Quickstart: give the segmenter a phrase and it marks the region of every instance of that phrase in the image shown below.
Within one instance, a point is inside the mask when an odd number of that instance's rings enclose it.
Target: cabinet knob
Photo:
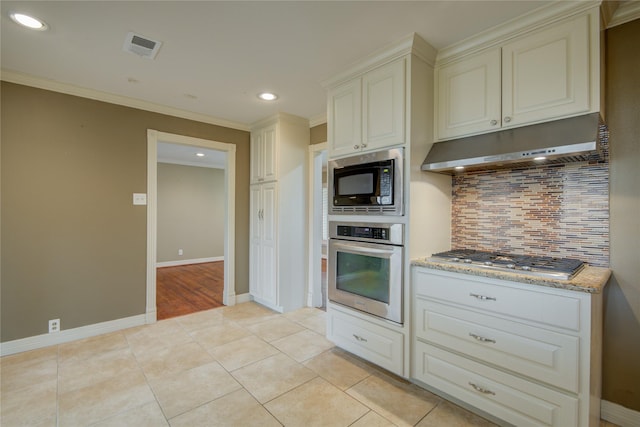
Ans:
[[[352,147],[357,150],[358,149],[360,148],[360,145],[357,144]]]
[[[494,119],[490,121],[490,125],[494,126],[497,125],[498,121]]]
[[[505,116],[504,118],[504,122],[507,123],[509,123],[511,121],[511,117],[509,116]]]
[[[365,144],[364,142],[361,146],[363,147],[361,148],[366,148],[367,146],[366,142]]]

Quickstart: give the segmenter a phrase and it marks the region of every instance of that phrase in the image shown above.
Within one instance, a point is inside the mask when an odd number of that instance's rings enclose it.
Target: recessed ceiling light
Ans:
[[[257,95],[259,99],[266,101],[273,101],[279,98],[278,97],[276,94],[268,92],[262,92]]]
[[[199,152],[195,154],[197,157],[204,157],[205,155],[204,153],[200,152]]]
[[[48,28],[47,24],[43,21],[39,19],[25,14],[17,13],[10,13],[10,18],[15,22],[23,26],[31,29],[38,30],[42,31]]]

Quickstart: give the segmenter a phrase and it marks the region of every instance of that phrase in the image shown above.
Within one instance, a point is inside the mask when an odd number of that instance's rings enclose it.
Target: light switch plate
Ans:
[[[144,193],[133,193],[133,205],[146,205],[147,203],[147,195]]]

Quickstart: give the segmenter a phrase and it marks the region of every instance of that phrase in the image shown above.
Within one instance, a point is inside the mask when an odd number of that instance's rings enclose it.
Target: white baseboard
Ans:
[[[601,400],[601,418],[606,421],[624,427],[640,426],[640,412],[633,410],[612,402]]]
[[[241,294],[235,295],[235,303],[237,304],[249,302],[253,300],[250,294],[248,293],[243,293],[245,294]]]
[[[146,314],[133,316],[80,327],[61,331],[56,333],[39,335],[6,342],[0,344],[0,355],[3,356],[46,347],[95,336],[128,328],[146,324]]]
[[[161,267],[168,267],[184,265],[204,263],[222,261],[224,261],[224,256],[217,257],[202,258],[192,259],[188,259],[171,261],[159,262],[156,263],[156,267],[160,268]]]

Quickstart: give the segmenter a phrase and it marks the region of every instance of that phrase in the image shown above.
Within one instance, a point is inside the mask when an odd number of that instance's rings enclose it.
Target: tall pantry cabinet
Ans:
[[[255,301],[281,313],[297,309],[304,305],[306,286],[305,272],[306,258],[305,232],[307,179],[304,167],[309,143],[309,120],[288,114],[281,113],[253,124],[251,131],[250,192],[250,295]]]

